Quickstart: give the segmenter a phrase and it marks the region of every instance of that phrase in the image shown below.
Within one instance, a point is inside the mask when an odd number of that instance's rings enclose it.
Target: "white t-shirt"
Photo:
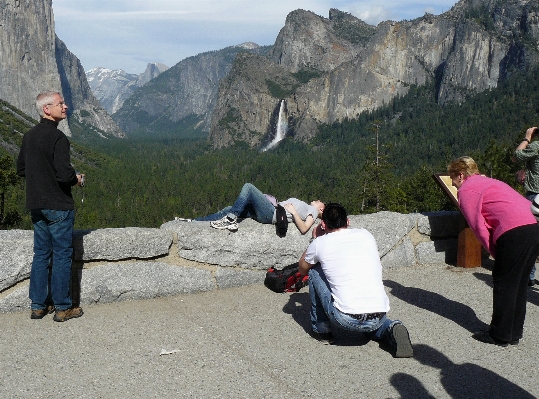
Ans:
[[[320,263],[323,271],[328,281],[334,302],[334,306],[343,313],[356,314],[385,312],[389,311],[389,301],[382,282],[382,268],[375,239],[366,229],[359,229],[345,228],[340,230],[318,237],[310,244],[306,252],[305,261],[310,264]]]

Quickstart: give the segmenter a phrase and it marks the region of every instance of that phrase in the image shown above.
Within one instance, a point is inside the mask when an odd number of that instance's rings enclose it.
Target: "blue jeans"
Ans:
[[[385,316],[371,320],[365,321],[360,321],[340,311],[334,307],[331,293],[329,285],[320,265],[318,264],[309,270],[309,290],[311,301],[311,325],[314,332],[323,333],[331,332],[331,322],[349,331],[364,333],[370,340],[387,340],[392,346],[396,345],[392,336],[391,331],[394,325],[402,323],[397,320],[392,320]]]
[[[535,198],[537,194],[529,191],[527,191],[525,195],[528,200],[533,201]],[[534,265],[529,276],[529,280],[534,280],[535,278],[536,268],[535,263]]]
[[[72,257],[73,252],[72,239],[74,220],[74,210],[33,209],[30,214],[34,228],[34,253],[30,277],[29,296],[32,302],[30,306],[32,310],[44,309],[49,305],[53,304],[57,310],[65,310],[71,308],[72,304],[70,292]]]
[[[239,195],[233,205],[225,208],[213,214],[193,219],[197,221],[213,221],[218,220],[230,214],[240,218],[251,218],[261,223],[268,224],[272,224],[275,208],[263,193],[250,183],[245,183]]]

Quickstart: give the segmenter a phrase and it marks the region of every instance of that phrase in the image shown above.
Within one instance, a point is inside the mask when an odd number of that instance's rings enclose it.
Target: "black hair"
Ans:
[[[326,224],[327,229],[332,230],[338,229],[347,226],[347,213],[345,209],[341,204],[335,203],[330,203],[325,206],[322,216],[322,221]]]

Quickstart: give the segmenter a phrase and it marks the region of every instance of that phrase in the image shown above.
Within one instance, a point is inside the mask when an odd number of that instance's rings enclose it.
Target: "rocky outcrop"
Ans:
[[[0,3],[0,82],[0,98],[15,106],[34,118],[39,119],[35,104],[35,97],[39,92],[50,90],[61,92],[64,96],[69,107],[69,119],[75,118],[77,123],[83,123],[98,129],[101,134],[121,136],[123,134],[107,113],[102,108],[91,93],[79,61],[55,35],[52,2],[48,0],[23,1],[17,0],[5,0]],[[67,134],[72,135],[67,122],[63,120],[59,127]]]
[[[74,237],[73,291],[75,300],[82,304],[101,303],[133,299],[141,299],[226,288],[262,282],[269,266],[283,267],[297,262],[309,242],[310,234],[302,235],[294,228],[289,229],[285,238],[276,236],[275,226],[259,224],[249,219],[241,222],[237,233],[212,229],[207,222],[188,222],[177,220],[164,223],[160,229],[130,228],[76,231]],[[350,217],[352,227],[363,227],[370,231],[377,241],[380,259],[384,268],[420,266],[426,264],[453,264],[456,259],[458,226],[461,215],[456,212],[405,215],[389,212],[381,212],[376,214]],[[28,283],[33,251],[33,231],[0,231],[0,313],[29,309]]]
[[[539,63],[539,10],[535,1],[461,0],[452,10],[438,16],[428,14],[412,21],[385,21],[374,28],[351,16],[332,10],[329,20],[308,11],[298,10],[290,13],[269,57],[271,61],[296,77],[299,73],[312,72],[307,82],[302,81],[292,90],[280,90],[286,94],[280,97],[273,94],[273,101],[260,102],[260,93],[265,91],[265,83],[254,85],[239,96],[231,88],[239,86],[252,75],[255,82],[257,78],[259,61],[251,57],[252,65],[235,66],[220,89],[218,103],[211,127],[210,140],[215,147],[229,146],[236,141],[246,141],[253,147],[263,140],[268,128],[265,120],[236,115],[238,122],[228,131],[223,128],[228,116],[255,103],[263,107],[256,110],[263,115],[271,114],[275,106],[283,97],[287,103],[292,135],[299,140],[308,140],[317,134],[317,126],[356,117],[363,112],[374,110],[407,93],[411,85],[435,84],[437,101],[442,105],[452,102],[462,103],[470,95],[496,87],[513,73]],[[356,36],[343,34],[342,26],[352,26],[351,32],[361,32]]]
[[[182,129],[189,128],[202,137],[206,137],[209,130],[211,118],[215,105],[220,81],[228,74],[237,54],[242,52],[263,53],[268,49],[251,43],[228,47],[224,49],[200,54],[183,60],[146,84],[125,101],[123,106],[112,116],[120,127],[130,134],[143,135],[151,135],[157,133],[163,133],[181,135]]]
[[[43,0],[30,1],[10,0],[5,0],[0,3],[0,82],[0,97],[38,120],[38,114],[35,108],[35,97],[40,91],[49,90],[61,91],[61,84],[55,57],[55,42],[54,23],[51,2]]]
[[[62,84],[62,91],[65,102],[69,105],[68,112],[69,118],[72,123],[74,118],[78,123],[98,129],[100,134],[105,136],[110,135],[122,138],[125,134],[112,119],[92,93],[86,78],[83,67],[77,57],[67,49],[65,45],[60,39],[56,38],[56,58]]]
[[[137,88],[141,87],[169,68],[165,65],[160,63],[150,63],[142,74],[129,74],[122,70],[114,70],[98,67],[90,70],[86,72],[86,77],[94,95],[109,114],[113,114],[120,109],[126,99],[130,97],[134,93]]]
[[[334,69],[339,65],[356,57],[369,39],[375,33],[375,28],[352,16],[332,8],[329,13],[329,19],[321,17],[311,12],[300,10],[292,11],[286,18],[285,26],[281,29],[269,56],[270,60],[292,72],[298,72],[304,70],[312,70],[328,72]]]
[[[282,67],[272,62],[265,57],[248,53],[239,53],[236,58],[233,68],[227,77],[222,80],[219,87],[219,96],[211,122],[212,127],[209,138],[215,148],[227,147],[231,142],[240,141],[246,142],[252,147],[258,147],[271,136],[272,116],[280,107],[280,98],[288,98],[300,84],[296,77]],[[253,125],[264,129],[263,134],[252,130]]]

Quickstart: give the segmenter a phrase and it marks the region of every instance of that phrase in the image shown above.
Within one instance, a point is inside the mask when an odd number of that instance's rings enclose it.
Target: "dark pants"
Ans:
[[[518,227],[506,232],[499,237],[496,243],[496,257],[492,273],[493,281],[493,311],[490,332],[491,336],[503,341],[508,341],[521,339],[523,335],[523,328],[526,311],[529,275],[539,252],[539,225],[533,224]]]
[[[34,253],[30,277],[29,294],[32,310],[41,310],[50,305],[51,299],[57,311],[69,309],[72,305],[70,290],[71,278],[72,256],[73,252],[72,239],[74,219],[74,210],[31,209],[31,216],[34,227]]]

